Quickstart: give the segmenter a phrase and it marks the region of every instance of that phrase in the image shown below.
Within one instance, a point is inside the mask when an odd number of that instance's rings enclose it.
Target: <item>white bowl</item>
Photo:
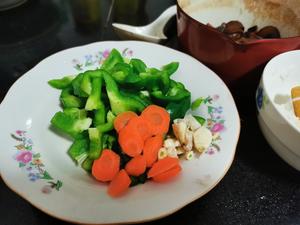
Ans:
[[[284,144],[277,138],[264,121],[261,116],[258,116],[258,122],[262,132],[265,138],[276,153],[286,162],[290,165],[294,167],[296,169],[300,171],[300,165],[299,161],[300,159],[298,155],[297,155]]]
[[[300,121],[294,114],[290,92],[293,87],[300,85],[300,79],[299,75],[300,67],[300,51],[296,50],[281,54],[273,58],[266,66],[263,72],[260,84],[258,87],[256,95],[256,100],[258,111],[259,122],[264,135],[274,149],[285,161],[298,170],[300,170]]]

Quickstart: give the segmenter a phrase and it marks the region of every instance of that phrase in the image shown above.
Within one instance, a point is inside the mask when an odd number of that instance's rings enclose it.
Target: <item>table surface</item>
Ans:
[[[226,175],[217,186],[206,195],[169,216],[147,224],[202,224],[257,224],[261,225],[278,224],[296,225],[300,223],[300,173],[289,166],[276,155],[261,134],[257,121],[254,97],[255,85],[250,86],[247,91],[238,86],[232,90],[241,118],[241,133],[234,162]],[[111,1],[107,0],[98,1],[94,0],[87,1],[77,0],[70,1],[56,0],[28,0],[25,4],[17,8],[0,12],[0,25],[2,29],[0,37],[0,102],[4,97],[7,91],[15,80],[44,58],[55,52],[72,47],[103,40],[119,40],[111,26],[111,21],[129,23],[135,25],[144,25],[156,18],[165,9],[176,2],[172,0],[131,0],[132,8],[138,6],[136,12],[118,4],[126,4],[127,0],[116,0],[110,18],[108,15]],[[8,188],[0,178],[0,225],[27,224],[68,224],[51,217],[32,206]],[[178,49],[175,20],[171,20],[166,29],[169,39],[164,45]],[[87,16],[74,4],[91,4],[87,8],[90,12],[90,21],[84,20]]]

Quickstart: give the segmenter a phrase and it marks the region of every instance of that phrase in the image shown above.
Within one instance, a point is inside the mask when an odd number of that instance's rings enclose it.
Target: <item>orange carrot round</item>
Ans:
[[[148,178],[150,178],[156,176],[165,172],[169,170],[174,167],[178,166],[179,164],[179,160],[180,159],[167,156],[167,157],[164,158],[155,162],[148,172]]]
[[[120,164],[120,156],[113,151],[109,149],[104,149],[101,155],[98,159],[94,160],[92,168],[92,175],[98,180],[103,182],[110,181],[115,177],[119,170]]]
[[[173,167],[170,169],[164,172],[153,177],[152,178],[153,181],[158,182],[165,182],[170,180],[175,177],[179,174],[181,170],[181,166],[180,165],[176,165],[178,166]]]
[[[140,117],[135,117],[130,120],[126,126],[127,128],[132,130],[136,130],[136,132],[140,135],[143,140],[145,140],[151,136],[151,132],[150,128],[149,123],[148,121],[139,116]]]
[[[110,183],[108,187],[107,193],[112,197],[118,197],[125,193],[128,190],[131,183],[131,180],[127,173],[123,168],[122,170],[120,170]]]
[[[149,106],[145,108],[143,112],[141,113],[141,117],[142,117],[151,124],[151,131],[153,135],[162,134],[164,134],[168,132],[170,120],[170,114],[167,112],[165,108],[155,105],[149,105]]]
[[[159,149],[162,147],[163,143],[163,136],[161,135],[157,135],[147,139],[144,144],[143,155],[145,156],[146,162],[147,167],[150,167],[157,161]]]
[[[146,160],[144,156],[143,155],[139,155],[133,158],[126,164],[125,169],[126,171],[129,175],[138,176],[144,173],[146,169]]]
[[[118,132],[125,126],[126,126],[129,120],[135,117],[139,117],[138,116],[135,112],[130,111],[127,111],[123,112],[117,115],[117,116],[114,121],[114,127],[117,132]]]
[[[130,129],[130,127],[126,126],[122,129],[121,129],[119,134],[118,139],[120,145],[124,153],[132,157],[134,157],[141,154],[142,150],[144,146],[144,142],[140,135],[134,129]]]

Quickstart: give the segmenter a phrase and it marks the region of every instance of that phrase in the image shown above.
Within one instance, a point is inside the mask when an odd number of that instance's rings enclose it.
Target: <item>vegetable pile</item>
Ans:
[[[170,78],[178,70],[179,63],[173,62],[163,66],[159,69],[147,67],[143,61],[135,58],[129,59],[123,58],[117,49],[113,49],[100,68],[86,71],[75,76],[67,76],[60,79],[54,79],[47,82],[53,87],[61,90],[60,99],[62,110],[56,113],[51,120],[52,126],[59,132],[66,134],[74,140],[68,151],[71,158],[84,169],[92,174],[95,179],[104,182],[109,182],[108,193],[115,198],[125,192],[128,187],[144,182],[148,179],[159,182],[166,181],[178,174],[181,169],[178,158],[166,157],[158,161],[157,155],[159,150],[163,145],[164,139],[169,130],[170,122],[178,118],[182,118],[191,105],[191,94],[182,83],[176,81]]]

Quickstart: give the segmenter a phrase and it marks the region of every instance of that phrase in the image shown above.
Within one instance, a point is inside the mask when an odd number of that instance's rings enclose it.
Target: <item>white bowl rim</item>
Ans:
[[[269,101],[269,102],[278,114],[280,118],[286,122],[296,133],[300,134],[300,128],[297,128],[291,121],[287,119],[277,107],[272,98],[270,98],[270,96],[268,92],[270,86],[266,85],[266,76],[268,76],[270,67],[271,67],[275,60],[277,60],[281,58],[282,57],[286,57],[286,55],[294,54],[298,54],[300,60],[300,50],[293,50],[291,51],[285,52],[278,55],[272,58],[266,65],[263,71],[261,81],[262,79],[262,84],[264,91],[264,95],[266,95]]]

